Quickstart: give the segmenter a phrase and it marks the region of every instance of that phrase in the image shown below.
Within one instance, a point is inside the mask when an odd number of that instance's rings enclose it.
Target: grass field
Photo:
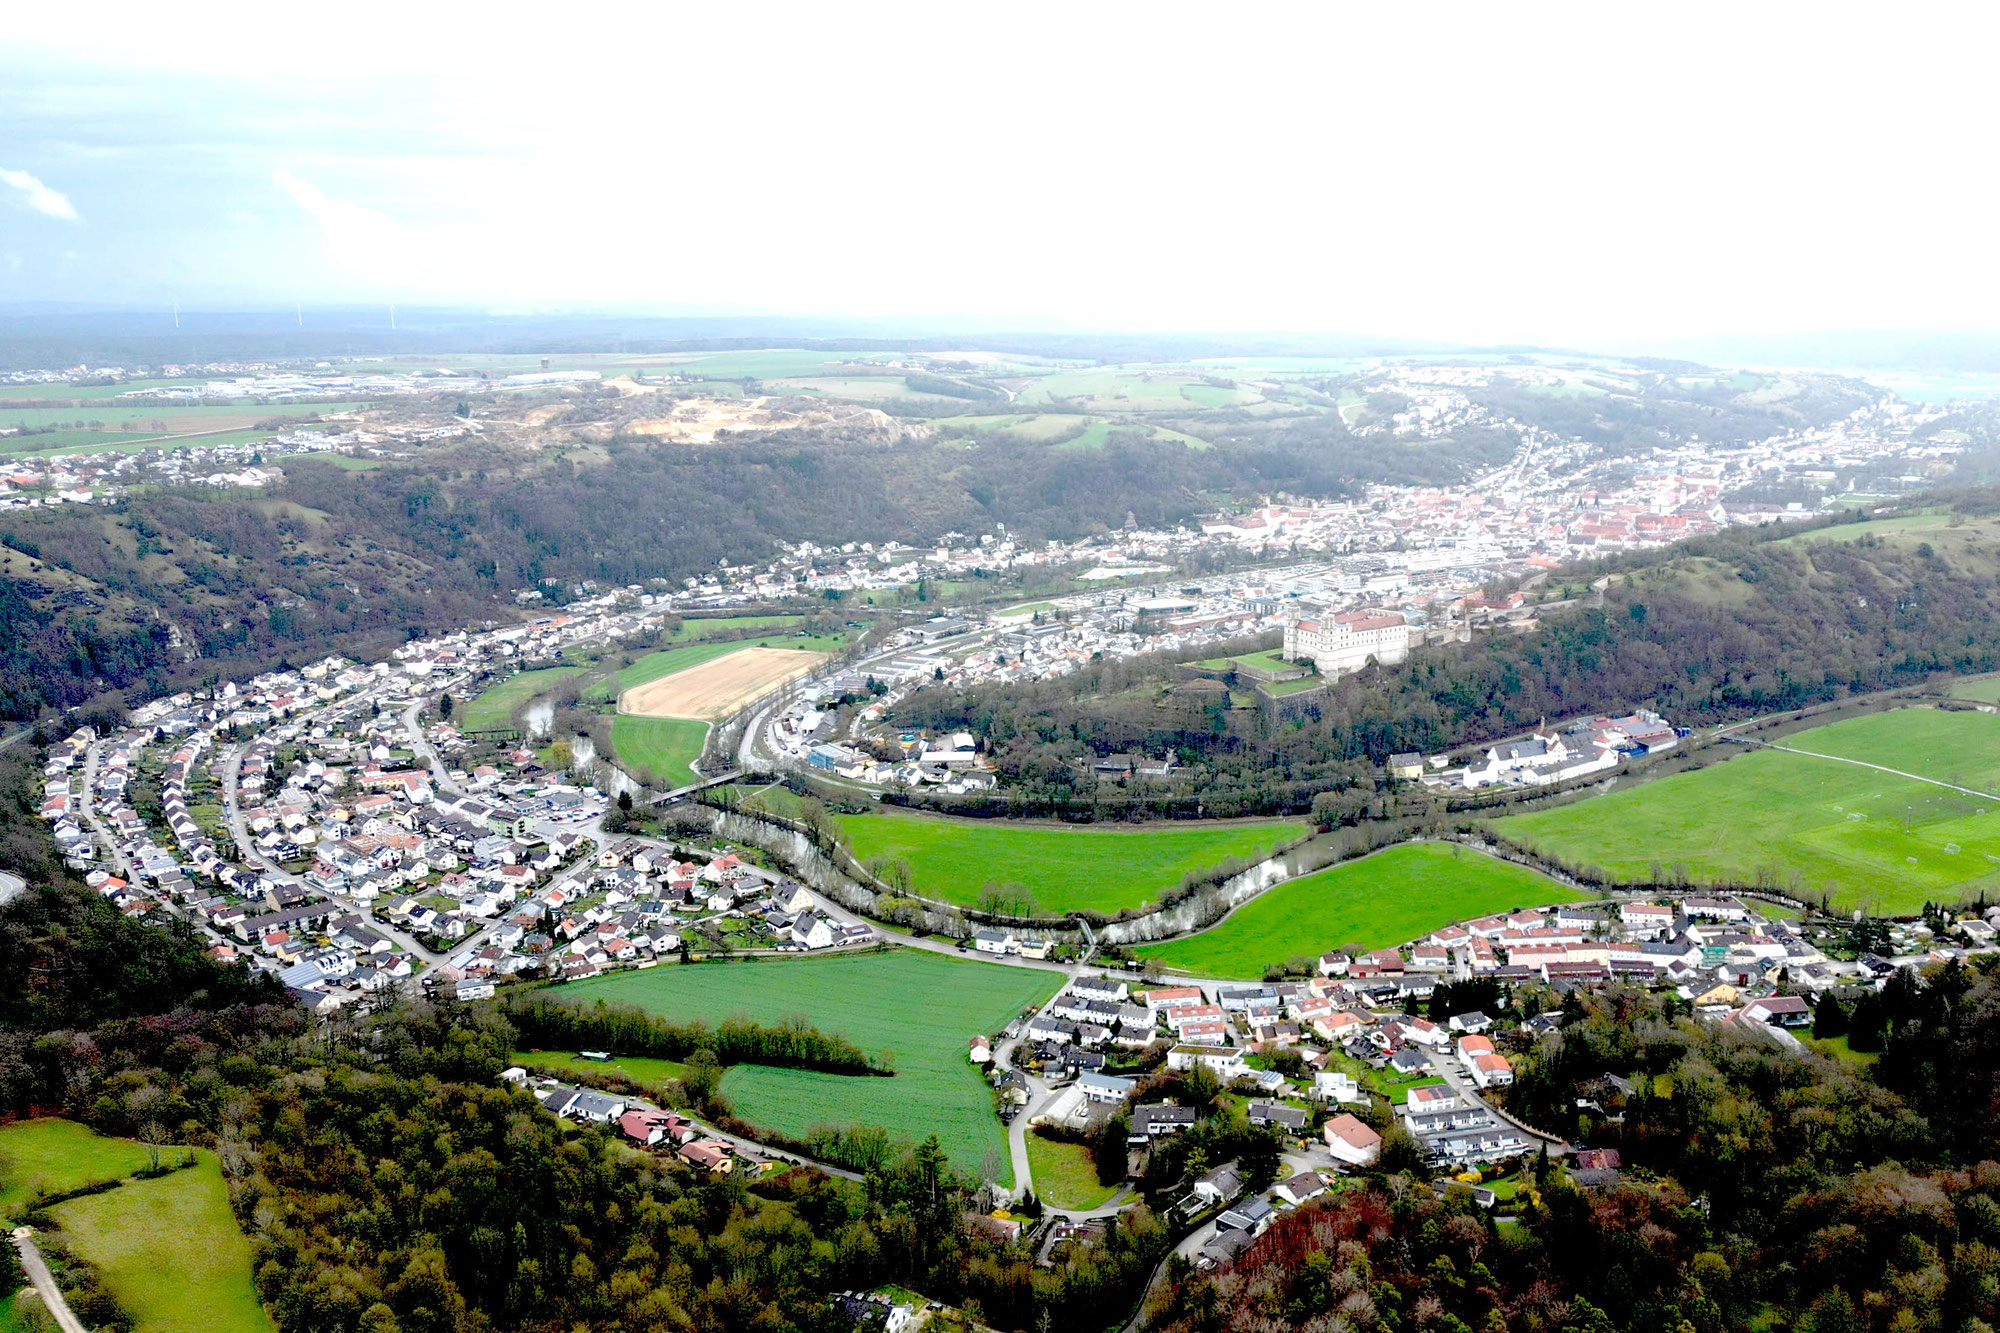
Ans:
[[[1103,1206],[1116,1192],[1117,1186],[1099,1184],[1093,1159],[1084,1145],[1053,1140],[1031,1131],[1026,1136],[1027,1154],[1037,1196],[1046,1204],[1065,1209],[1088,1210]]]
[[[1326,680],[1315,674],[1288,681],[1264,683],[1260,687],[1274,697],[1283,697],[1322,688],[1327,684]]]
[[[518,673],[488,689],[465,705],[458,722],[461,729],[471,731],[498,729],[510,727],[515,710],[564,679],[579,673],[582,667],[555,667]]]
[[[1960,527],[1972,528],[1978,525],[1947,511],[1928,511],[1919,513],[1841,524],[1796,534],[1779,540],[1775,545],[1790,546],[1820,541],[1851,541],[1866,537],[1881,537],[1912,533],[1926,533],[1941,529]]]
[[[1885,914],[1913,913],[1927,900],[1949,901],[2000,888],[2000,816],[1993,801],[1815,755],[1842,756],[1986,792],[2000,792],[2000,716],[1913,708],[1852,719],[1793,734],[1777,742],[1809,753],[1760,750],[1635,787],[1497,821],[1498,831],[1571,863],[1595,865],[1624,880],[1649,881],[1656,869],[1684,868],[1694,882],[1771,883],[1808,897],[1827,895],[1836,911],[1857,908]]]
[[[1048,376],[1023,391],[1019,400],[1024,404],[1049,402],[1059,399],[1082,399],[1111,408],[1120,407],[1142,410],[1186,409],[1189,401],[1182,392],[1186,382],[1178,378],[1142,371],[1105,368],[1069,371]]]
[[[752,808],[759,808],[790,818],[801,818],[805,810],[803,799],[778,783],[742,793],[743,805]]]
[[[1533,872],[1463,848],[1434,842],[1399,846],[1287,882],[1256,897],[1217,926],[1189,937],[1137,949],[1141,956],[1201,974],[1237,978],[1260,977],[1268,967],[1301,955],[1314,955],[1350,945],[1369,950],[1407,942],[1454,921],[1513,908],[1578,900],[1584,896]]]
[[[693,767],[700,757],[705,744],[709,727],[707,723],[689,719],[644,717],[620,714],[613,720],[611,736],[612,746],[618,760],[629,767],[649,769],[662,780],[678,785],[697,780],[700,776]]]
[[[608,1061],[585,1060],[573,1052],[559,1051],[529,1051],[515,1050],[509,1056],[513,1064],[562,1071],[586,1080],[593,1073],[611,1072],[623,1075],[649,1088],[658,1089],[668,1080],[682,1078],[686,1066],[677,1061],[637,1056],[620,1056]]]
[[[47,1326],[43,1322],[29,1323],[26,1308],[31,1306],[40,1312],[42,1304],[35,1298],[30,1289],[24,1286],[20,1292],[0,1299],[0,1333],[28,1333]]]
[[[273,1326],[260,1305],[252,1280],[251,1250],[230,1209],[227,1188],[214,1155],[203,1150],[195,1167],[60,1204],[51,1210],[74,1252],[98,1267],[111,1294],[136,1318],[136,1333],[271,1333]]]
[[[854,855],[864,863],[878,855],[908,860],[917,890],[928,896],[974,906],[987,882],[1026,885],[1041,911],[1056,913],[1084,910],[1112,913],[1153,901],[1192,872],[1209,870],[1231,856],[1254,861],[1309,831],[1309,824],[1294,821],[1125,827],[1043,825],[886,813],[840,817]]]
[[[727,965],[668,966],[574,983],[556,992],[567,1002],[633,1003],[663,1015],[718,1021],[737,1014],[766,1023],[801,1014],[824,1031],[842,1034],[870,1053],[890,1052],[896,1073],[893,1078],[839,1076],[800,1070],[742,1065],[731,1068],[721,1086],[740,1116],[754,1123],[797,1135],[821,1125],[874,1124],[912,1141],[934,1131],[955,1162],[967,1171],[980,1172],[989,1152],[997,1156],[999,1180],[1012,1178],[1004,1137],[985,1082],[965,1057],[971,1035],[996,1032],[1027,1006],[1044,1003],[1062,978],[1053,972],[956,960],[929,953],[906,951]]]
[[[1307,669],[1306,664],[1286,661],[1278,650],[1266,650],[1233,656],[1204,659],[1194,665],[1213,670],[1231,670],[1242,667],[1279,672]]]
[[[102,1137],[83,1125],[60,1119],[36,1119],[16,1122],[0,1128],[0,1216],[12,1216],[23,1210],[37,1191],[59,1193],[87,1185],[122,1178],[148,1165],[145,1147],[129,1140]]]
[[[762,615],[685,619],[672,636],[677,643],[695,642],[708,639],[716,635],[752,629],[777,631],[792,629],[804,620],[804,615]]]
[[[1956,681],[1948,692],[1952,697],[1972,701],[2000,704],[2000,675]]]

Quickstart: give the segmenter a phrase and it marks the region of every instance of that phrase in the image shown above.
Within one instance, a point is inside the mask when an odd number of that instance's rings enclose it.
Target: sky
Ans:
[[[191,13],[110,1],[89,14],[47,5],[10,15],[0,47],[0,300],[223,309],[382,301],[519,309],[610,307],[663,313],[967,319],[993,328],[1318,332],[1568,346],[1823,329],[1992,329],[2000,305],[1987,69],[2000,19],[1989,7],[1788,5],[797,5],[200,7]]]

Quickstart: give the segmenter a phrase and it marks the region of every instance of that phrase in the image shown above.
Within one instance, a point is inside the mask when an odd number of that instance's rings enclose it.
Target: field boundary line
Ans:
[[[1801,749],[1794,747],[1742,737],[1738,742],[1761,745],[1769,749],[1858,766],[1892,775],[1993,801],[2000,802],[2000,795],[1982,791],[1865,761]]]

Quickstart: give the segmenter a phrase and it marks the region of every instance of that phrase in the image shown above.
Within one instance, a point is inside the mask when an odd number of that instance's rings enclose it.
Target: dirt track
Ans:
[[[618,702],[619,712],[641,716],[714,720],[726,717],[760,698],[786,682],[808,673],[829,655],[800,649],[779,649],[754,645],[622,692]]]

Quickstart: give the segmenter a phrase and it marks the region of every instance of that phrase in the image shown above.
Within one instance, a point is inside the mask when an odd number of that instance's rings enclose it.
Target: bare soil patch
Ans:
[[[619,712],[640,716],[717,720],[740,710],[788,682],[806,674],[829,656],[823,653],[794,649],[779,649],[751,646],[622,692],[618,704]]]

